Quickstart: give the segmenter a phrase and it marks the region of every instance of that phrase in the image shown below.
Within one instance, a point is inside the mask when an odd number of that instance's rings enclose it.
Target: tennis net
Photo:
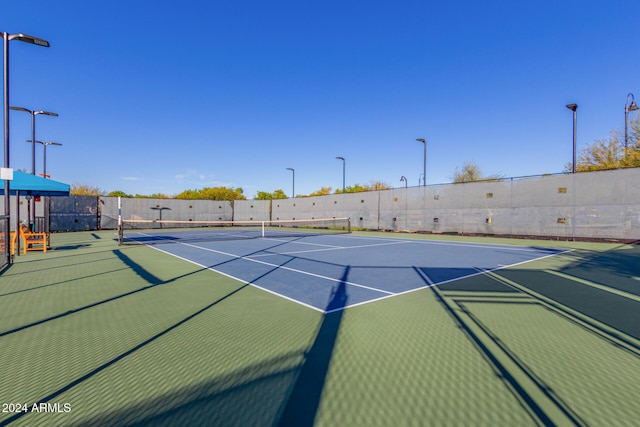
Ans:
[[[297,220],[241,221],[151,220],[141,220],[137,219],[121,220],[118,229],[118,238],[119,244],[156,244],[176,242],[225,240],[259,238],[270,237],[274,238],[283,237],[299,237],[328,234],[345,234],[351,232],[350,219],[345,217],[343,218],[332,218]]]

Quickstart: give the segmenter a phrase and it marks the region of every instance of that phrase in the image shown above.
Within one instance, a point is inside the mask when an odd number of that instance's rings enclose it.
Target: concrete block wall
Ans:
[[[232,204],[228,201],[161,199],[135,198],[121,198],[122,210],[122,218],[125,220],[129,219],[152,220],[160,219],[165,220],[220,221],[227,221],[232,220],[233,214]],[[101,219],[101,228],[110,229],[117,227],[118,209],[118,197],[100,197]]]
[[[350,217],[352,228],[356,229],[509,235],[554,236],[565,238],[640,239],[640,168],[630,169],[505,179],[500,181],[434,185],[358,193],[337,194],[315,197],[281,199],[270,201],[250,200],[230,202],[139,199],[123,199],[123,218],[157,219],[161,211],[164,219],[232,220],[307,219]],[[117,198],[102,198],[102,227],[107,228],[117,217]]]
[[[254,220],[265,221],[270,220],[271,212],[271,200],[237,200],[233,202],[233,219],[236,221],[250,221]]]

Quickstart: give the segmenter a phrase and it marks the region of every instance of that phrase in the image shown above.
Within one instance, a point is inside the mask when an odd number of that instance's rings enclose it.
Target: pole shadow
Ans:
[[[243,285],[212,302],[163,330],[159,332],[85,374],[80,376],[66,385],[51,393],[45,397],[36,401],[40,402],[47,403],[80,384],[81,384],[103,371],[158,340],[173,331],[213,308],[224,301],[230,298],[251,285],[249,282]],[[184,277],[196,273],[192,272],[164,282],[154,283],[143,288],[80,308],[74,312],[86,309],[130,295],[134,293],[146,290],[158,285],[163,285],[175,281],[180,277]],[[123,262],[130,264],[131,268],[137,269],[136,272],[149,281],[154,282],[158,279],[131,260],[118,250],[117,255],[122,258]],[[73,312],[68,312],[50,318],[3,333],[3,335],[14,333],[27,328],[62,317],[67,316]],[[6,420],[0,421],[0,426],[7,425],[28,414],[30,412],[23,412],[14,415]],[[280,265],[263,274],[267,275],[278,269]],[[283,265],[290,261],[285,261]]]
[[[314,342],[305,355],[305,360],[289,397],[285,404],[280,418],[276,425],[283,427],[288,426],[304,427],[313,425],[320,404],[321,398],[340,326],[344,312],[341,308],[346,306],[348,299],[346,287],[351,266],[346,266],[344,273],[339,284],[334,290],[325,311]]]

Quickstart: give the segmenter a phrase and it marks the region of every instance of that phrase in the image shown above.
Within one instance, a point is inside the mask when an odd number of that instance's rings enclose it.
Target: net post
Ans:
[[[117,224],[118,232],[118,244],[122,246],[123,240],[123,234],[122,217],[121,213],[122,209],[121,196],[118,196],[117,200],[118,208],[118,220]]]
[[[265,221],[261,221],[261,237],[265,238]]]
[[[347,218],[347,231],[350,235],[351,231],[351,222],[350,218],[351,217]]]
[[[118,244],[120,247],[123,243],[124,237],[124,232],[122,226],[119,226],[118,233]]]

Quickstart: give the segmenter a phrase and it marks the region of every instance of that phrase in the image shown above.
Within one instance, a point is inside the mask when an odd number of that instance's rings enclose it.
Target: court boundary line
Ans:
[[[262,287],[256,284],[239,278],[200,263],[185,257],[171,253],[151,245],[143,245],[167,255],[177,258],[208,270],[239,282],[243,284],[252,286],[274,295],[285,299],[322,313],[325,313],[325,311],[296,299],[283,295]]]
[[[531,251],[538,251],[542,249],[553,251],[559,251],[552,254],[559,254],[574,249],[559,248],[539,247],[515,245],[500,243],[468,242],[454,242],[436,239],[432,240],[414,239],[398,237],[364,236],[353,234],[319,234],[316,236],[332,238],[338,238],[374,240],[390,242],[391,241],[401,243],[414,243],[428,245],[438,245],[483,248],[502,248],[507,250],[522,251],[528,252]],[[255,237],[256,238],[280,241],[290,237],[284,236],[278,237],[270,236],[268,237]],[[254,237],[248,237],[239,235],[224,235],[224,237],[238,237],[241,239],[254,239]],[[153,235],[145,233],[141,231],[132,231],[135,233],[150,237],[154,237]],[[320,245],[316,243],[306,243],[298,242],[299,244]],[[178,241],[173,241],[165,239],[167,242],[176,243],[181,243]],[[223,239],[212,239],[212,241],[225,240]],[[138,243],[147,245],[143,241]]]
[[[212,252],[238,259],[243,259],[273,267],[316,277],[334,282],[342,283],[381,293],[388,294],[383,296],[329,310],[324,310],[283,294],[270,290],[252,282],[247,281],[207,266],[179,255],[160,249],[156,245],[142,244],[163,253],[170,255],[224,276],[255,287],[271,294],[285,299],[322,313],[327,314],[395,297],[468,278],[528,263],[574,251],[574,249],[557,249],[559,251],[539,257],[507,265],[500,265],[492,269],[481,269],[474,267],[478,272],[435,283],[419,267],[411,266],[406,268],[413,268],[420,277],[427,282],[427,285],[395,293],[354,283],[331,278],[304,271],[278,265],[243,256],[228,253],[183,242],[170,242],[181,245]],[[453,242],[453,246],[466,246],[492,248],[501,247],[512,248],[508,245],[461,244],[457,245]],[[398,243],[411,243],[415,240],[408,239],[388,238]],[[384,240],[387,238],[381,238],[362,236],[347,236],[351,238],[356,237],[375,240]],[[330,250],[349,249],[353,247],[338,247],[323,249]],[[535,248],[521,247],[528,251],[535,251]],[[386,244],[378,245],[365,245],[361,247],[376,246],[386,246]],[[429,241],[415,241],[420,243],[433,243]],[[333,237],[346,237],[342,236],[327,235]],[[448,244],[449,242],[436,242]],[[540,248],[544,249],[556,249],[551,248]],[[280,240],[271,238],[271,240]]]
[[[329,248],[341,248],[342,246],[331,245],[325,244],[312,243],[296,241],[294,242],[293,241],[290,243],[294,243],[298,244],[302,245],[321,246],[325,246]],[[278,241],[281,242],[282,240],[288,238],[283,236],[279,238],[275,237],[267,237],[261,238],[264,240],[274,241]]]
[[[414,266],[413,267],[417,274],[421,277],[428,283],[427,285],[390,295],[354,304],[324,312],[328,314],[333,312],[374,302],[411,293],[422,290],[473,277],[484,274],[524,264],[559,255],[563,253],[575,251],[572,249],[567,249],[562,252],[551,254],[529,260],[519,262],[511,265],[499,266],[493,269],[480,269],[476,268],[477,272],[468,275],[446,280],[441,282],[433,282],[428,275],[419,268]]]
[[[358,249],[372,247],[385,246],[402,244],[408,242],[399,241],[394,242],[384,243],[368,245],[348,246],[335,246],[319,249],[308,250],[292,251],[285,252],[279,253],[268,253],[260,255],[256,255],[252,258],[272,256],[298,254],[318,252],[326,251]],[[298,244],[301,242],[289,242],[294,244]],[[320,246],[331,246],[329,245],[317,245]],[[312,245],[314,244],[306,243]]]
[[[369,300],[328,311],[306,303],[302,301],[277,292],[251,282],[245,280],[190,259],[164,250],[159,248],[154,245],[143,245],[160,252],[174,257],[198,266],[208,270],[232,279],[244,284],[252,286],[271,294],[312,309],[321,313],[327,314],[336,311],[345,309],[350,307],[375,301],[382,298],[392,297],[397,294],[386,291],[350,282],[345,282],[340,280],[314,274],[314,273],[297,270],[282,266],[248,258],[208,249],[189,244],[178,243],[182,245],[195,247],[195,248],[219,253],[226,256],[230,256],[235,259],[243,258],[248,261],[252,261],[274,267],[278,269],[280,268],[320,278],[329,281],[343,283],[376,292],[387,294],[383,297]]]
[[[509,250],[522,251],[536,251],[542,249],[556,251],[560,251],[554,254],[561,253],[572,249],[560,248],[538,247],[514,245],[499,243],[453,242],[442,240],[430,240],[414,239],[394,237],[361,236],[352,234],[348,235],[336,235],[325,235],[329,237],[334,238],[346,237],[350,239],[357,239],[397,241],[411,243],[415,243],[429,245],[438,245],[470,247],[499,248],[498,247]]]
[[[351,282],[340,280],[310,272],[267,262],[245,256],[233,254],[213,249],[203,247],[187,243],[179,243],[182,245],[227,256],[269,266],[272,267],[306,275],[334,282],[344,283],[346,285],[350,285],[377,292],[393,295],[393,293],[391,292]]]
[[[640,296],[620,289],[614,288],[595,282],[575,276],[561,272],[546,269],[545,272],[555,275],[559,277],[597,289],[606,292],[625,298],[629,299],[636,302],[640,302]]]

